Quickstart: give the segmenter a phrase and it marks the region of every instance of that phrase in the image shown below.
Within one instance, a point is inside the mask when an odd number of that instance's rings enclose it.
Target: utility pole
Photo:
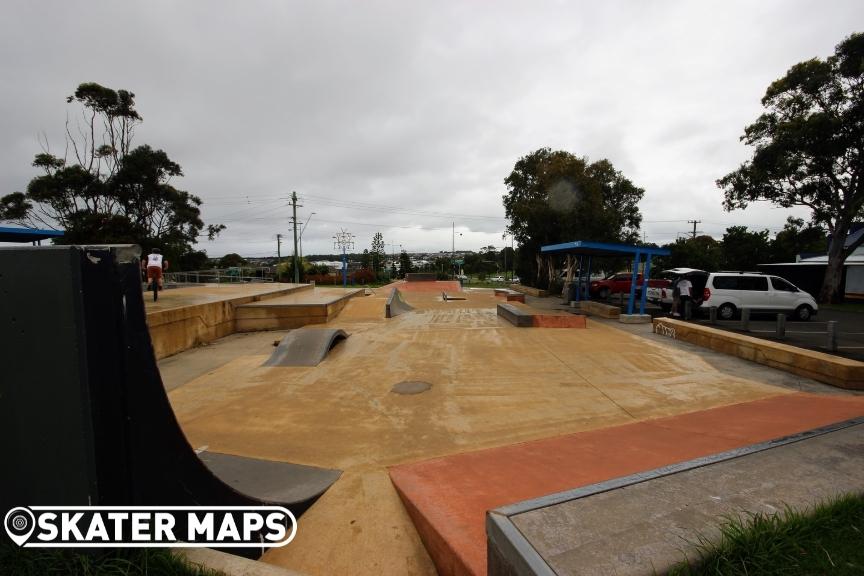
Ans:
[[[334,236],[334,248],[341,249],[342,253],[342,265],[343,287],[347,287],[347,251],[349,248],[353,250],[354,246],[354,240],[353,242],[354,235],[341,228],[341,231]]]
[[[689,220],[686,222],[694,224],[693,225],[693,227],[692,238],[696,239],[695,238],[698,232],[697,229],[697,224],[701,223],[701,221],[697,220]]]
[[[302,261],[302,241],[303,235],[308,224],[312,217],[317,212],[312,212],[309,216],[304,224],[301,229],[299,239],[299,252],[300,258]]]
[[[297,198],[296,191],[292,191],[291,201],[292,205],[292,218],[294,253],[293,259],[294,265],[294,283],[299,283],[300,278],[299,271],[298,245],[297,226],[297,215],[296,210],[298,206],[297,203]]]
[[[277,233],[276,237],[277,239],[277,277],[281,282],[281,271],[280,273],[279,268],[282,262],[281,259],[281,244],[282,234]]]

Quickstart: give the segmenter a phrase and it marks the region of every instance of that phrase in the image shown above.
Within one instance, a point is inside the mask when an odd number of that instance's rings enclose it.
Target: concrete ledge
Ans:
[[[535,288],[529,286],[525,286],[520,284],[511,284],[509,289],[519,292],[536,297],[548,297],[548,291]]]
[[[501,303],[497,305],[497,315],[505,319],[516,327],[533,327],[533,320],[531,314],[526,312],[511,304]]]
[[[525,294],[510,289],[502,288],[498,288],[494,289],[495,298],[501,298],[507,301],[513,301],[518,302],[525,303]]]
[[[516,327],[557,328],[587,328],[586,316],[567,313],[554,313],[536,310],[526,305],[515,303],[498,303],[497,308],[497,315],[504,318]]]
[[[271,299],[267,301],[240,305],[236,309],[235,331],[240,332],[293,329],[312,324],[321,324],[327,322],[339,314],[351,298],[363,293],[362,288],[316,295],[308,292],[300,298],[280,299]],[[319,288],[317,290],[322,291],[327,289]]]
[[[292,285],[283,289],[275,288],[272,292],[245,296],[226,297],[226,299],[147,312],[147,322],[156,358],[161,359],[229,335],[235,332],[236,309],[241,305],[278,297],[300,291],[311,290],[311,286],[298,286]]]
[[[652,318],[650,314],[619,314],[619,322],[625,324],[637,324],[650,323],[652,322]]]
[[[580,310],[586,314],[603,318],[611,319],[620,318],[620,307],[593,301],[586,300],[580,302]]]
[[[860,390],[864,389],[864,363],[849,359],[780,343],[667,318],[658,318],[653,320],[653,328],[655,333],[715,350],[842,388]]]
[[[714,540],[721,534],[718,525],[722,517],[758,512],[772,514],[786,506],[800,511],[840,493],[858,493],[864,485],[857,470],[864,461],[864,425],[860,418],[687,461],[501,507],[486,513],[488,574],[506,576],[572,574],[614,574],[625,576],[667,572],[675,562],[695,556],[692,543],[699,536]]]

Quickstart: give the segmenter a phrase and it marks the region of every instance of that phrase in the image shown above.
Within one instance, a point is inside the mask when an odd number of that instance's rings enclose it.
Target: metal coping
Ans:
[[[5,227],[0,227],[0,242],[26,242],[39,241],[47,239],[61,237],[65,235],[65,231],[59,230],[35,229],[27,228]]]
[[[570,253],[590,255],[609,256],[620,256],[623,254],[636,254],[658,256],[664,256],[672,254],[669,249],[624,244],[587,241],[575,241],[571,242],[542,246],[540,250],[541,253]]]
[[[638,473],[511,504],[487,512],[486,524],[487,540],[493,542],[502,556],[506,558],[517,574],[556,575],[554,571],[513,522],[510,517],[529,512],[667,476],[711,465],[805,440],[844,429],[864,424],[863,416],[771,440]]]

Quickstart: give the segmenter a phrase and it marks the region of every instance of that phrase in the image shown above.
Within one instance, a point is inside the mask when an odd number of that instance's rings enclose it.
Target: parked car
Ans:
[[[611,295],[618,293],[629,293],[632,281],[632,272],[619,272],[601,280],[592,280],[590,284],[590,295],[605,299]],[[648,297],[652,294],[650,288],[663,288],[669,286],[669,281],[664,279],[654,279],[648,278],[648,284],[649,288]],[[637,274],[637,294],[641,294],[641,287],[643,280],[642,274]]]
[[[495,276],[490,278],[490,281],[493,282],[505,282],[504,277],[499,275],[500,276]]]
[[[521,283],[520,279],[518,276],[514,276],[511,280],[511,283],[516,284],[517,284]]]
[[[725,320],[733,319],[743,309],[749,309],[754,312],[777,313],[786,313],[801,321],[807,321],[818,313],[818,306],[814,298],[808,293],[798,288],[783,278],[756,272],[718,272],[710,273],[700,270],[688,268],[678,268],[665,271],[661,274],[673,279],[673,286],[678,279],[686,276],[693,285],[692,295],[694,308],[717,307],[718,318]],[[661,304],[667,310],[671,308],[673,299],[671,287],[662,297]]]
[[[722,319],[732,319],[740,310],[748,308],[753,311],[759,312],[786,313],[801,321],[807,321],[818,313],[818,305],[812,296],[781,277],[752,272],[718,272],[709,274],[702,296],[702,306],[717,306],[717,316]]]

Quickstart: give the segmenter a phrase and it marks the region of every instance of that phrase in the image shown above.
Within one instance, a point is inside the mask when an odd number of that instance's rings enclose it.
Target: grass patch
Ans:
[[[721,527],[722,535],[718,543],[711,543],[701,538],[697,546],[698,557],[674,566],[668,574],[675,576],[718,575],[728,576],[811,575],[864,575],[864,495],[847,495],[821,504],[805,513],[790,510],[777,514],[753,514],[742,517],[727,519]]]
[[[0,574],[20,576],[208,576],[224,576],[224,573],[199,567],[175,555],[168,549],[93,549],[89,550],[20,548],[4,538],[0,542]]]

